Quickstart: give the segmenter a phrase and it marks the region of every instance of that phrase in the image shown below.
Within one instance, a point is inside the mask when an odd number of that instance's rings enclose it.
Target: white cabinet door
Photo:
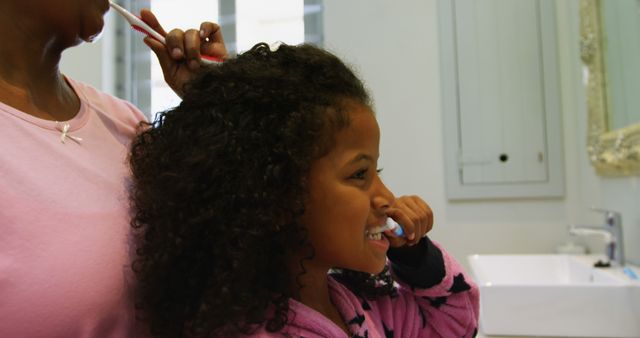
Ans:
[[[447,163],[447,191],[450,199],[481,198],[561,196],[563,192],[560,126],[560,116],[557,89],[554,2],[541,0],[441,0],[440,5],[440,27],[444,122],[445,126],[445,151]]]

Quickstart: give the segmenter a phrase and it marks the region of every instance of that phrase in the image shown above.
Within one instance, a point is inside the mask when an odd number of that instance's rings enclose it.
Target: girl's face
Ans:
[[[315,251],[315,256],[310,263],[322,269],[342,268],[375,274],[382,272],[386,262],[386,252],[390,244],[384,236],[380,239],[371,239],[365,231],[382,226],[386,221],[385,210],[394,202],[394,196],[383,183],[378,175],[377,161],[379,156],[379,128],[373,113],[368,106],[352,103],[347,108],[350,120],[350,125],[336,134],[334,147],[329,153],[312,163],[309,179],[309,198],[302,221],[309,231],[309,239]]]

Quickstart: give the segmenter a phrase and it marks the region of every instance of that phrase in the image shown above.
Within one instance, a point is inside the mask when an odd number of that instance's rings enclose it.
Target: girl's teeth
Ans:
[[[376,233],[372,234],[368,234],[367,236],[367,239],[374,240],[381,240],[382,236],[382,233]]]

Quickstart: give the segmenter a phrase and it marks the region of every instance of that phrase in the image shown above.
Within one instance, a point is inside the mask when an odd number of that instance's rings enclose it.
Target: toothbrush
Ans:
[[[166,45],[166,42],[164,37],[153,29],[151,27],[138,17],[134,15],[122,7],[110,0],[109,3],[111,7],[129,22],[132,28]],[[201,55],[201,62],[204,64],[215,64],[223,62],[221,58],[205,55]]]
[[[387,223],[381,228],[382,232],[389,230],[392,230],[395,235],[399,237],[403,237],[404,236],[404,232],[401,226],[393,220],[391,218],[387,218]]]

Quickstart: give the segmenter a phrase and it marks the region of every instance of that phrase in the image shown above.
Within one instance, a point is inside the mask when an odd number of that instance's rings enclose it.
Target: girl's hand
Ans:
[[[201,67],[200,60],[200,55],[205,55],[217,57],[223,59],[227,58],[227,52],[219,25],[209,22],[203,22],[200,27],[200,30],[191,29],[186,31],[175,29],[167,33],[162,27],[153,13],[147,9],[141,11],[141,19],[163,36],[165,36],[166,42],[166,46],[154,39],[149,37],[145,37],[144,42],[156,55],[162,68],[165,80],[178,96],[182,97],[184,84],[190,80],[197,70]]]
[[[393,205],[387,211],[387,216],[391,218],[403,227],[405,237],[398,237],[393,235],[391,231],[387,231],[387,236],[392,247],[400,247],[406,245],[412,246],[420,241],[433,227],[433,212],[427,203],[417,196],[403,196],[396,199]]]

